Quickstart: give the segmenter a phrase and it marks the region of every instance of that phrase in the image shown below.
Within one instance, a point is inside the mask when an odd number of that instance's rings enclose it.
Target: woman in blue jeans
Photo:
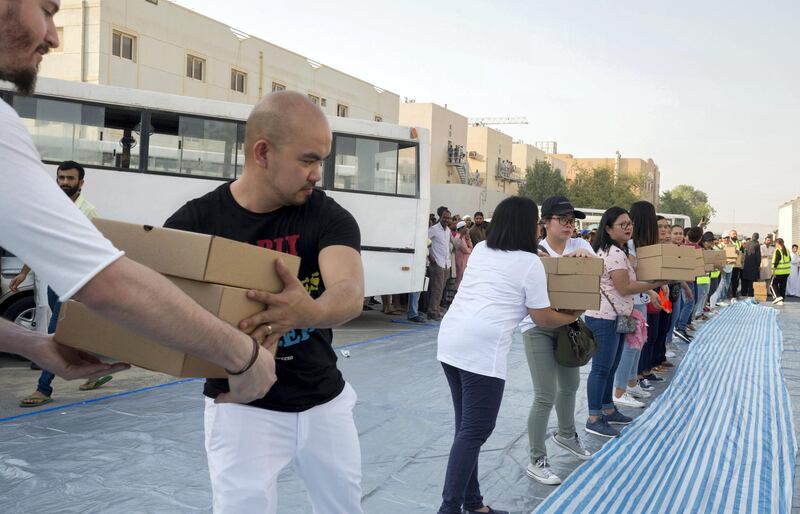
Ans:
[[[586,312],[586,323],[593,332],[598,346],[597,351],[592,360],[592,366],[587,385],[588,408],[589,414],[585,428],[588,433],[609,438],[619,436],[619,431],[610,425],[627,425],[633,420],[619,412],[613,402],[614,377],[622,352],[625,334],[619,334],[616,329],[618,316],[631,314],[634,305],[633,296],[663,284],[637,281],[635,271],[629,258],[627,242],[632,236],[633,229],[629,212],[620,207],[612,207],[603,214],[592,246],[599,257],[604,259],[604,271],[601,277],[601,306],[599,310]]]
[[[484,504],[478,481],[478,458],[481,447],[493,431],[502,398],[507,370],[507,358],[511,345],[513,332],[526,315],[530,315],[538,327],[554,328],[576,321],[581,312],[551,309],[547,292],[547,281],[543,265],[537,255],[538,239],[538,207],[531,199],[510,196],[496,207],[486,240],[475,245],[459,289],[440,326],[437,358],[441,363],[451,391],[455,415],[455,434],[449,457],[439,514],[485,513],[508,514]]]

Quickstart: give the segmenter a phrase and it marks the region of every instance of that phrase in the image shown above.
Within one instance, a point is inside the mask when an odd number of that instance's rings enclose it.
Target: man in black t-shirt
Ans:
[[[246,126],[244,174],[238,179],[184,205],[165,222],[167,227],[216,235],[299,256],[301,260],[299,276],[292,276],[280,260],[275,268],[284,283],[284,290],[276,295],[252,290],[249,296],[265,304],[265,310],[241,323],[240,327],[266,346],[277,344],[276,365],[277,381],[267,395],[247,406],[214,402],[214,398],[228,390],[227,380],[207,380],[205,387],[206,402],[205,421],[206,445],[216,513],[275,512],[277,476],[291,462],[305,482],[315,513],[361,513],[361,460],[359,443],[352,412],[357,397],[337,368],[331,328],[358,316],[362,309],[363,285],[359,228],[352,215],[314,186],[321,178],[321,163],[331,150],[331,132],[325,115],[303,95],[284,91],[269,96],[254,108]]]

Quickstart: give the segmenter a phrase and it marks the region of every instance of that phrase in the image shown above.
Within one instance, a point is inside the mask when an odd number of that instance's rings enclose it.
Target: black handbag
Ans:
[[[580,367],[588,363],[597,351],[597,344],[592,332],[583,320],[579,318],[575,322],[559,327],[555,344],[554,351],[555,360],[561,365],[567,367]]]

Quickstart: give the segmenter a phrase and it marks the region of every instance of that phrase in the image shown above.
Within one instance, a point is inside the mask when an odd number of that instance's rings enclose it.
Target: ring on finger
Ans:
[[[267,325],[266,327],[268,336],[273,334],[273,329],[271,325]]]

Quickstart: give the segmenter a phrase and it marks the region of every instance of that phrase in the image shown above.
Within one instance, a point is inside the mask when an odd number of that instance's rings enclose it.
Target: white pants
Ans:
[[[304,481],[314,514],[361,514],[361,457],[359,441],[352,413],[357,397],[351,386],[347,383],[342,393],[327,403],[299,413],[278,412],[237,404],[215,404],[212,399],[206,397],[205,418],[205,441],[213,494],[213,509],[215,514],[275,514],[277,510],[277,478],[283,468],[291,464]]]

